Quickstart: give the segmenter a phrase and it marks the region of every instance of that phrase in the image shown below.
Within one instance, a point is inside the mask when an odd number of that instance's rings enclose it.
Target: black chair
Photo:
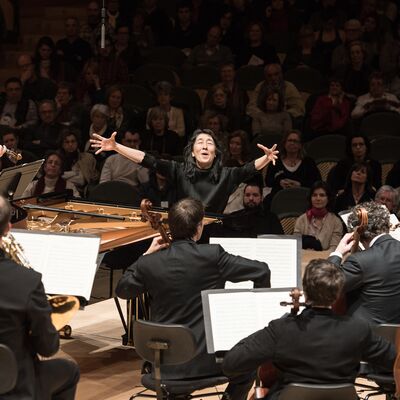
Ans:
[[[140,207],[140,197],[136,187],[125,182],[119,181],[107,181],[109,182],[100,183],[89,191],[87,195],[87,200],[100,203],[105,203],[131,207]],[[126,246],[123,246],[122,248],[106,253],[103,260],[103,266],[110,270],[109,285],[109,297],[113,297],[113,282],[114,270],[121,269],[125,269],[130,263],[126,264],[128,258],[125,254]]]
[[[360,127],[360,132],[366,135],[370,138],[384,136],[400,136],[400,114],[395,112],[385,111],[370,114],[364,117],[361,122]]]
[[[182,75],[182,84],[187,87],[194,89],[204,89],[208,90],[214,85],[220,81],[219,73],[217,69],[213,67],[203,65],[205,66],[196,66],[191,68],[187,68],[183,70]]]
[[[306,143],[304,146],[305,151],[308,156],[312,158],[316,161],[323,159],[330,159],[339,161],[341,159],[345,156],[346,142],[346,137],[341,135],[330,134],[317,137]]]
[[[264,68],[261,66],[246,65],[239,68],[236,73],[236,79],[239,86],[241,88],[244,90],[254,90],[257,84],[264,80]]]
[[[326,85],[326,82],[323,76],[319,71],[309,67],[302,66],[292,69],[288,71],[284,74],[284,79],[294,84],[300,92],[306,92],[310,94],[320,92],[324,90]]]
[[[183,64],[187,58],[185,54],[183,53],[181,49],[175,47],[167,46],[163,46],[161,47],[155,47],[149,51],[149,52],[144,58],[146,63],[152,63],[172,66],[176,68],[180,68]]]
[[[366,379],[375,383],[378,387],[358,383],[356,385],[371,391],[364,399],[367,400],[371,397],[381,395],[385,395],[387,400],[395,399],[396,385],[393,374],[393,371],[387,373],[373,370],[369,369],[368,363],[366,368],[367,373],[361,373],[361,377]],[[378,335],[395,344],[397,335],[400,328],[400,324],[381,324],[373,328],[374,332]]]
[[[349,383],[347,384],[309,384],[291,383],[281,393],[278,400],[356,400],[358,397],[354,385]]]
[[[143,86],[135,84],[130,84],[123,87],[124,89],[125,103],[129,105],[133,106],[143,112],[147,112],[148,108],[157,105],[156,100],[152,92],[148,89]]]
[[[7,346],[3,344],[0,344],[0,395],[4,394],[10,391],[15,387],[18,375],[18,369],[16,360],[13,351]]]
[[[283,189],[277,192],[274,196],[271,203],[271,211],[277,215],[283,215],[289,213],[299,213],[299,216],[306,211],[307,207],[307,197],[309,193],[309,188],[303,187],[296,188]]]
[[[159,64],[146,64],[137,68],[132,75],[130,79],[132,83],[140,85],[150,89],[153,88],[156,83],[160,81],[166,81],[170,83],[175,86],[180,84],[180,80],[178,75],[172,66],[165,65]]]
[[[188,328],[182,325],[168,324],[162,324],[140,320],[134,321],[133,331],[134,341],[136,351],[143,360],[153,363],[154,371],[154,378],[150,372],[142,376],[142,385],[147,389],[156,391],[157,396],[143,394],[143,391],[130,397],[131,400],[137,397],[155,397],[159,400],[171,399],[175,397],[191,399],[190,398],[213,396],[223,394],[214,392],[192,396],[191,393],[195,391],[227,383],[228,379],[224,376],[206,377],[181,380],[169,380],[163,379],[161,372],[161,366],[173,365],[177,365],[185,363],[191,360],[197,354],[197,347],[196,340],[192,331]]]

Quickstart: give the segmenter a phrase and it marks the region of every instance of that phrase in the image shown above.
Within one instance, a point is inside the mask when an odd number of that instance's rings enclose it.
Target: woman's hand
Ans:
[[[91,147],[96,148],[97,148],[96,152],[95,153],[96,155],[104,151],[115,151],[116,147],[116,143],[115,139],[117,132],[115,132],[108,138],[106,138],[99,135],[95,133],[92,135],[93,139],[90,139]]]
[[[270,148],[258,143],[257,145],[264,153],[267,157],[268,163],[271,162],[274,166],[278,156],[279,152],[280,151],[276,150],[277,145],[275,144]]]
[[[6,152],[7,151],[7,147],[3,145],[0,145],[0,157],[2,157]]]

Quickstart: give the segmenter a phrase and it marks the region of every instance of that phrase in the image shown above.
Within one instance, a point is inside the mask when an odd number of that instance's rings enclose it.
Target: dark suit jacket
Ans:
[[[350,317],[334,315],[330,309],[305,309],[298,317],[293,315],[270,322],[269,326],[257,332],[242,340],[225,355],[222,369],[227,376],[231,377],[255,370],[258,366],[267,361],[271,361],[279,372],[278,381],[271,390],[268,399],[278,399],[281,388],[290,383],[353,383],[357,375],[360,361],[364,360],[388,368],[392,368],[396,355],[395,349],[392,345],[381,338],[373,335],[367,322]]]
[[[348,314],[356,316],[378,324],[383,323],[400,323],[400,242],[393,238],[387,234],[377,239],[373,246],[366,250],[354,254],[348,257],[341,267],[345,275],[345,285],[344,290],[347,295],[348,305]],[[331,256],[328,260],[339,266],[342,260],[336,256]]]
[[[173,242],[169,248],[152,254],[140,257],[133,265],[129,267],[119,282],[116,291],[118,296],[124,298],[133,298],[140,293],[148,292],[151,298],[151,318],[154,322],[183,324],[192,329],[198,342],[199,354],[191,361],[183,365],[171,366],[162,371],[165,378],[178,379],[199,376],[215,375],[220,373],[220,366],[216,365],[214,355],[207,354],[201,296],[202,290],[223,288],[227,280],[235,282],[252,279],[257,287],[270,287],[270,272],[267,264],[231,255],[223,250],[220,245],[198,244],[191,240],[180,240]]]
[[[1,399],[13,400],[22,399],[42,399],[35,374],[35,365],[37,361],[37,354],[47,357],[53,355],[59,348],[59,336],[51,322],[50,317],[51,309],[46,297],[41,279],[41,274],[21,266],[5,258],[1,253],[0,262],[0,342],[5,344],[11,348],[16,356],[18,367],[18,379],[15,389],[7,395],[1,395]]]

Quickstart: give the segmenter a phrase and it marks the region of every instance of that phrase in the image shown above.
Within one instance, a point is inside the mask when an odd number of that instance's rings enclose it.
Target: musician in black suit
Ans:
[[[174,204],[168,212],[168,221],[173,240],[170,246],[164,249],[159,238],[154,240],[148,251],[129,267],[119,282],[116,291],[118,296],[126,299],[133,298],[142,292],[148,292],[151,299],[151,318],[154,322],[181,324],[188,326],[194,332],[199,348],[199,353],[194,359],[182,365],[170,366],[162,370],[163,378],[178,379],[219,375],[221,374],[220,366],[216,364],[214,355],[207,354],[206,347],[201,295],[202,290],[223,288],[227,280],[237,282],[251,279],[257,287],[270,287],[270,271],[267,264],[232,255],[226,252],[219,244],[197,244],[196,241],[200,238],[203,228],[204,207],[200,201],[188,197]],[[254,377],[250,374],[237,379],[227,387],[227,392],[233,400],[245,399]]]
[[[18,376],[15,388],[6,394],[0,396],[3,400],[57,400],[72,400],[75,396],[76,386],[79,379],[79,370],[77,364],[65,359],[55,359],[40,361],[38,355],[49,357],[56,353],[59,347],[59,336],[50,319],[51,308],[46,297],[40,274],[31,269],[26,268],[5,257],[4,253],[1,249],[0,254],[0,343],[7,345],[13,352],[16,358],[18,366]],[[11,208],[9,204],[4,198],[0,196],[0,232],[1,238],[8,232],[10,225]]]
[[[360,361],[363,360],[392,369],[396,354],[394,347],[383,339],[374,335],[369,324],[364,321],[346,316],[333,315],[332,306],[344,285],[344,276],[340,269],[328,261],[317,259],[310,262],[306,268],[303,278],[303,289],[308,307],[299,315],[292,314],[287,317],[271,321],[267,327],[240,341],[224,356],[223,371],[230,377],[247,373],[270,360],[278,370],[278,379],[268,393],[267,400],[278,399],[282,389],[289,383],[330,384],[353,383],[357,377]]]
[[[390,225],[390,216],[386,207],[374,202],[369,202],[356,206],[348,218],[348,226],[354,231],[360,224],[360,220],[357,214],[358,210],[364,208],[368,214],[368,224],[360,233],[360,241],[366,250],[351,254],[341,265],[342,257],[349,252],[353,244],[353,233],[346,234],[342,239],[337,248],[328,259],[341,268],[345,276],[344,292],[346,293],[347,313],[377,324],[384,323],[400,323],[400,242],[388,234]]]

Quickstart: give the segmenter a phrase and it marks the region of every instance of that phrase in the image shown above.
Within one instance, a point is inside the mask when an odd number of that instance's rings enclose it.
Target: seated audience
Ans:
[[[0,95],[0,125],[7,125],[11,128],[20,129],[34,126],[38,120],[37,110],[34,101],[23,96],[22,83],[19,78],[12,77],[7,79],[4,85],[5,93]],[[9,123],[5,124],[5,117],[9,117]]]
[[[171,35],[172,29],[172,24],[170,19],[167,14],[160,6],[158,0],[144,0],[141,4],[143,8],[144,15],[145,21],[145,25],[149,26],[153,34],[155,46],[164,46],[168,44]]]
[[[252,129],[253,136],[260,135],[264,135],[281,134],[282,136],[292,128],[292,120],[289,113],[284,110],[284,100],[280,91],[276,89],[271,89],[260,93],[258,107],[259,111],[253,116]]]
[[[391,186],[389,185],[382,185],[377,191],[375,197],[375,202],[385,205],[391,214],[396,214],[398,210],[399,206],[399,192]]]
[[[168,209],[171,205],[175,203],[176,199],[176,194],[174,185],[167,180],[165,176],[155,171],[150,172],[148,181],[140,184],[139,187],[139,195],[140,199],[149,199],[152,203],[153,206]]]
[[[335,77],[330,79],[328,94],[325,94],[318,96],[310,114],[310,126],[315,136],[318,136],[326,134],[348,134],[350,130],[350,114],[352,106],[351,102],[344,92],[342,81]]]
[[[84,150],[92,152],[93,150],[91,149],[89,139],[93,137],[93,132],[101,136],[108,136],[113,130],[108,126],[109,112],[109,106],[102,104],[96,104],[91,108],[90,115],[90,120],[91,122],[89,128],[88,134],[84,135],[83,139],[84,139],[85,143]]]
[[[147,118],[147,124],[150,128],[144,132],[142,139],[142,148],[147,152],[149,152],[158,157],[167,157],[180,155],[182,152],[180,139],[177,133],[168,129],[169,121],[168,114],[160,107],[154,107],[150,112]]]
[[[304,102],[297,88],[291,83],[284,80],[281,66],[276,63],[271,64],[267,64],[264,69],[265,80],[257,84],[253,94],[250,99],[250,102],[248,103],[246,113],[253,117],[254,117],[259,110],[257,105],[260,104],[259,99],[263,96],[266,91],[273,89],[280,91],[284,100],[285,108],[283,109],[290,114],[292,118],[302,117],[305,111]]]
[[[23,98],[29,99],[38,102],[47,99],[54,99],[56,93],[57,87],[55,83],[50,79],[43,77],[38,76],[35,71],[34,61],[31,55],[27,54],[21,54],[17,60],[17,65],[20,71],[20,76],[19,76],[23,86]]]
[[[64,79],[64,65],[60,57],[57,52],[57,50],[53,40],[47,36],[42,36],[37,43],[33,59],[35,70],[37,76],[42,78],[46,78],[56,82],[63,81]]]
[[[321,180],[321,175],[313,159],[304,155],[302,141],[301,132],[296,130],[289,130],[284,136],[279,148],[279,157],[275,165],[269,165],[265,179],[265,185],[271,188],[271,193],[265,199],[265,206],[269,209],[271,200],[276,193],[283,189],[299,187],[311,187],[316,181]]]
[[[228,133],[227,131],[228,119],[223,115],[213,111],[206,111],[200,118],[200,128],[210,129],[218,139],[220,143],[221,149],[224,154],[227,150],[227,143]]]
[[[109,181],[122,181],[130,184],[134,186],[138,186],[143,183],[148,182],[149,178],[148,170],[142,166],[133,162],[120,154],[114,154],[107,158],[101,171],[100,182],[101,183]],[[130,148],[139,149],[141,142],[140,135],[137,131],[127,130],[121,135],[121,143]]]
[[[167,113],[168,117],[168,129],[177,133],[180,137],[184,137],[186,132],[185,127],[184,114],[182,109],[171,105],[171,102],[173,98],[172,91],[173,93],[173,87],[170,83],[165,81],[160,81],[155,86],[155,90],[159,107]],[[148,116],[153,108],[148,109],[147,117]],[[149,129],[149,125],[147,125],[147,129]]]
[[[68,127],[62,130],[60,136],[60,145],[59,152],[63,155],[64,161],[62,178],[69,182],[73,183],[82,194],[84,189],[88,184],[97,182],[99,175],[96,169],[96,160],[92,154],[86,152],[82,152],[79,150],[80,140],[80,131],[75,128]]]
[[[133,73],[136,68],[141,64],[142,60],[141,54],[140,50],[135,41],[131,38],[130,33],[130,27],[126,24],[121,24],[116,27],[115,32],[115,39],[114,47],[116,56],[123,60],[127,67],[129,73]]]
[[[333,384],[354,383],[358,375],[361,360],[392,370],[397,352],[391,343],[373,333],[372,328],[367,322],[358,319],[335,315],[332,310],[332,306],[339,297],[345,283],[343,272],[329,261],[318,259],[311,261],[306,267],[302,282],[305,300],[308,306],[298,315],[293,314],[271,321],[267,327],[243,339],[230,350],[224,357],[222,368],[225,374],[232,378],[255,371],[262,364],[271,362],[279,373],[279,378],[270,389],[266,398],[270,400],[277,400],[285,387],[291,383],[308,384]]]
[[[228,139],[227,153],[225,155],[224,165],[233,167],[234,166],[241,166],[249,161],[249,147],[248,136],[246,132],[242,130],[238,130],[229,134]]]
[[[133,16],[131,33],[135,42],[139,48],[140,52],[150,50],[154,45],[154,36],[152,31],[150,27],[145,22],[145,12],[141,9],[137,9]]]
[[[117,85],[112,85],[107,89],[105,97],[106,103],[109,109],[109,116],[107,124],[110,130],[115,131],[119,131],[123,132],[130,126],[131,120],[131,116],[128,108],[124,104],[124,93],[121,87]]]
[[[23,193],[22,197],[28,197],[37,196],[48,193],[60,193],[70,189],[74,197],[80,197],[79,193],[74,184],[62,178],[64,161],[62,156],[57,152],[54,151],[47,154],[43,167],[43,174],[39,179],[30,183]]]
[[[188,68],[198,66],[211,66],[217,68],[220,64],[228,62],[233,62],[233,56],[229,48],[220,44],[221,38],[221,28],[218,26],[211,26],[208,31],[206,42],[193,48],[184,65]]]
[[[327,179],[328,184],[335,194],[343,189],[348,173],[352,165],[357,162],[366,162],[371,170],[372,176],[372,185],[375,189],[381,186],[382,174],[382,169],[379,162],[370,158],[370,151],[371,145],[368,137],[358,133],[352,135],[347,137],[346,146],[346,157],[339,161],[337,165],[330,170]]]
[[[358,162],[353,164],[348,173],[343,192],[336,197],[335,208],[335,212],[338,213],[342,211],[348,210],[356,205],[373,200],[375,196],[375,191],[372,186],[372,181],[371,170],[367,162]]]
[[[274,47],[266,42],[264,28],[260,22],[250,22],[247,28],[245,37],[246,41],[238,49],[238,53],[236,59],[236,63],[237,67],[248,65],[263,65],[280,62]]]
[[[318,181],[311,187],[308,199],[308,210],[298,218],[295,223],[294,234],[298,233],[302,235],[302,245],[303,249],[310,249],[319,251],[324,250],[334,250],[339,243],[343,235],[343,225],[340,219],[332,212],[334,200],[333,196],[326,182]]]
[[[352,211],[348,218],[347,224],[352,232],[347,234],[343,237],[336,250],[331,255],[328,260],[332,262],[344,272],[345,280],[343,291],[346,295],[347,309],[346,314],[367,322],[372,325],[385,323],[400,324],[400,293],[399,289],[400,275],[399,265],[400,261],[400,242],[389,235],[390,215],[386,208],[372,201],[357,206]],[[363,208],[368,215],[367,226],[360,233],[360,242],[365,250],[348,255],[354,244],[354,230],[362,223],[359,214]]]
[[[391,111],[400,113],[400,103],[395,95],[385,92],[383,77],[380,73],[376,72],[371,74],[369,81],[369,92],[358,97],[355,107],[350,115],[354,118],[360,118],[368,114],[381,111]]]

